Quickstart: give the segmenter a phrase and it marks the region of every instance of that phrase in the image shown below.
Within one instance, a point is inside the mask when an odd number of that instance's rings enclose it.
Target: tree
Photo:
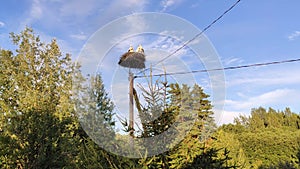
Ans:
[[[235,119],[236,124],[223,125],[220,129],[227,133],[233,134],[233,135],[238,141],[246,157],[246,163],[245,168],[286,168],[299,165],[299,160],[297,157],[297,152],[299,152],[300,146],[300,133],[298,127],[299,115],[292,113],[288,107],[283,111],[277,111],[271,108],[267,110],[261,107],[256,109],[252,109],[251,116],[247,117],[245,116],[241,116]]]
[[[171,165],[170,168],[181,168],[189,163],[192,163],[194,159],[205,151],[207,145],[205,144],[211,139],[210,135],[215,129],[215,125],[212,117],[213,113],[211,109],[212,109],[212,105],[208,99],[206,99],[210,96],[204,93],[201,87],[195,84],[191,90],[187,85],[183,85],[180,89],[179,85],[175,84],[176,85],[171,85],[171,93],[180,93],[173,96],[173,104],[180,107],[179,111],[182,111],[179,123],[181,123],[178,128],[181,133],[179,134],[185,136],[181,142],[177,145],[174,148],[170,153],[169,157],[173,160],[170,161]]]
[[[83,90],[77,91],[76,100],[76,110],[80,123],[83,128],[92,139],[99,143],[108,143],[113,139],[115,134],[114,131],[114,127],[115,123],[113,119],[114,112],[113,114],[114,105],[108,97],[108,93],[106,93],[102,80],[101,76],[98,74],[91,77],[89,82],[87,86],[82,87]],[[85,82],[81,82],[83,86]]]
[[[259,166],[259,169],[297,169],[297,167],[293,164],[289,162],[283,162],[281,161],[277,164],[272,164],[268,166],[267,165],[263,165]]]
[[[147,88],[140,85],[139,86],[142,92],[143,99],[145,100],[145,104],[143,107],[139,102],[139,100],[135,94],[137,108],[139,111],[139,116],[141,120],[142,129],[141,133],[140,138],[151,138],[158,137],[152,140],[150,139],[142,143],[142,151],[146,152],[146,155],[150,154],[151,157],[141,159],[139,162],[143,167],[148,169],[157,168],[169,168],[168,150],[176,136],[177,132],[171,127],[174,123],[178,114],[176,110],[178,108],[171,104],[168,97],[171,97],[167,91],[169,87],[165,76],[164,80],[159,79],[155,79],[155,83],[152,76],[150,75]],[[151,155],[159,152],[164,152],[155,156]],[[153,148],[153,146],[149,148],[149,145],[155,145]]]
[[[119,162],[115,159],[120,159],[115,155],[111,154],[100,146],[110,146],[115,138],[114,128],[115,124],[113,117],[114,104],[112,102],[109,98],[105,90],[103,82],[100,74],[97,74],[89,79],[88,85],[84,87],[82,86],[77,93],[79,93],[76,98],[76,108],[82,128],[86,131],[82,131],[80,136],[81,140],[79,156],[79,163],[77,164],[79,168],[104,168],[102,169],[111,168],[118,168]],[[81,80],[80,84],[85,84],[85,82]]]
[[[264,107],[261,107],[257,108],[253,108],[251,111],[251,117],[241,116],[235,119],[235,123],[238,125],[241,125],[251,130],[259,130],[265,128],[282,128],[284,127],[289,129],[294,130],[300,129],[300,117],[299,115],[294,113],[288,108],[287,108],[283,111],[277,111],[271,108],[270,107],[267,111]]]
[[[0,49],[0,168],[102,168],[139,168],[138,159],[130,159],[112,154],[99,147],[95,142],[105,141],[108,146],[115,139],[113,115],[113,105],[104,89],[103,83],[100,75],[92,76],[87,83],[80,71],[80,66],[73,63],[69,54],[63,56],[55,39],[48,44],[41,42],[39,36],[35,35],[32,29],[27,28],[19,34],[11,34],[12,41],[17,47],[16,51]],[[71,89],[76,89],[82,97],[76,97],[76,93]],[[98,140],[94,138],[100,135],[105,139]],[[74,106],[83,102],[80,106]],[[83,84],[89,84],[87,87]],[[81,126],[78,121],[80,119]],[[88,131],[88,135],[84,131]]]
[[[218,159],[220,159],[224,158],[225,150],[226,149],[231,159],[230,158],[227,162],[226,160],[227,165],[234,166],[237,168],[245,168],[247,163],[248,163],[247,158],[244,151],[242,146],[238,138],[237,139],[238,135],[243,133],[236,134],[231,132],[227,132],[225,131],[221,128],[219,128],[217,132],[213,134],[213,136],[215,139],[213,143],[212,142],[212,147],[216,149],[224,149],[224,151],[220,151],[217,153],[218,157]]]
[[[201,154],[197,155],[195,159],[190,163],[183,167],[185,169],[214,169],[216,168],[221,169],[225,169],[238,168],[234,165],[232,165],[228,164],[228,161],[232,159],[228,156],[229,152],[225,147],[223,154],[222,153],[223,157],[218,157],[218,155],[221,150],[221,149],[212,148],[206,149],[208,148],[203,148],[204,151]]]
[[[218,158],[216,153],[209,153],[205,154],[205,152],[218,152],[218,150],[209,149],[211,138],[210,136],[216,127],[212,117],[213,114],[211,105],[208,99],[208,95],[204,93],[202,88],[196,84],[191,88],[186,85],[172,84],[168,85],[166,81],[161,82],[160,79],[156,80],[154,84],[152,81],[152,76],[148,83],[148,89],[141,87],[143,93],[142,94],[146,101],[146,105],[141,108],[138,108],[143,130],[140,137],[153,137],[168,132],[169,138],[161,137],[160,142],[150,145],[160,145],[161,142],[164,142],[166,147],[154,146],[158,149],[162,149],[167,147],[172,148],[162,154],[150,157],[145,160],[142,160],[142,166],[147,166],[144,168],[184,168],[193,164],[194,160],[206,158]],[[210,163],[212,166],[220,163],[219,159],[215,159]],[[172,125],[176,130],[170,130]],[[228,158],[223,161],[229,160]]]
[[[32,29],[27,28],[19,34],[12,33],[11,36],[13,43],[18,46],[15,52],[7,50],[1,50],[0,61],[1,66],[0,71],[1,78],[0,85],[0,110],[1,130],[3,130],[1,137],[1,144],[6,147],[1,153],[2,167],[15,168],[53,168],[72,167],[75,162],[73,146],[76,142],[73,138],[74,134],[74,129],[78,127],[70,99],[71,93],[72,75],[74,68],[69,54],[63,56],[55,39],[48,44],[41,42],[39,36],[35,35]]]

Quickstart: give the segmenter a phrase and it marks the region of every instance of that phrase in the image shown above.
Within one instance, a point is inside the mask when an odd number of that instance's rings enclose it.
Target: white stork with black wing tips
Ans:
[[[134,52],[134,50],[131,44],[128,50],[128,52]]]
[[[145,59],[144,50],[141,45],[139,45],[135,53],[134,50],[132,46],[130,46],[129,50],[121,56],[119,61],[118,64],[124,67],[132,68],[141,69],[145,68]]]
[[[141,44],[140,44],[137,49],[136,52],[138,52],[144,54],[144,50]]]

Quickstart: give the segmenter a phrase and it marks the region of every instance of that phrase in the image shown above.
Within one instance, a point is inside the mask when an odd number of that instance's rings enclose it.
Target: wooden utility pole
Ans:
[[[134,78],[133,73],[129,72],[129,130],[130,128],[129,135],[131,136],[130,140],[130,144],[133,148],[134,131],[134,108],[133,103],[134,105],[133,98],[133,94]]]
[[[134,96],[134,74],[131,72],[131,68],[137,69],[141,69],[145,68],[145,57],[144,50],[141,45],[139,45],[135,53],[132,46],[131,45],[128,51],[121,56],[119,61],[118,63],[119,65],[124,67],[129,68],[129,127],[130,144],[132,149],[133,149],[134,141],[134,100],[133,102]]]

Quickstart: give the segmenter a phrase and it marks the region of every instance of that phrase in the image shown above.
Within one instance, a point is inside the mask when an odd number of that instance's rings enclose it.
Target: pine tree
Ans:
[[[172,84],[168,85],[165,81],[161,83],[158,78],[155,83],[151,83],[148,86],[148,90],[142,87],[142,91],[147,104],[139,113],[142,121],[143,129],[141,137],[151,137],[159,135],[164,132],[168,132],[168,138],[162,137],[158,143],[144,143],[147,145],[156,145],[151,147],[153,150],[162,149],[168,147],[167,151],[161,154],[150,157],[141,161],[144,167],[146,163],[146,168],[182,168],[193,162],[194,159],[204,152],[203,146],[205,145],[205,140],[210,139],[210,135],[215,129],[215,125],[212,116],[213,115],[212,106],[208,99],[208,95],[204,93],[202,88],[195,84],[192,89],[186,85]],[[162,142],[164,142],[166,147],[157,146]],[[172,125],[176,130],[170,130]],[[156,114],[156,118],[152,117]]]
[[[105,138],[106,142],[114,138],[114,127],[115,121],[114,123],[113,117],[114,113],[113,112],[114,106],[112,102],[108,97],[108,95],[105,90],[101,77],[98,73],[95,77],[91,77],[89,82],[87,86],[85,86],[83,91],[75,91],[81,94],[77,98],[76,108],[81,125],[88,135],[96,141],[99,141],[99,143],[103,143]],[[83,84],[86,82],[80,82]]]
[[[113,115],[114,105],[108,96],[108,93],[106,93],[102,79],[100,74],[97,74],[89,79],[87,86],[79,88],[82,91],[76,91],[81,94],[76,96],[76,107],[79,118],[82,128],[85,132],[82,131],[80,136],[81,140],[79,156],[80,161],[77,166],[80,168],[84,167],[89,168],[117,168],[118,164],[116,160],[118,158],[114,155],[106,151],[104,148],[108,148],[115,138],[114,127],[115,123],[113,119]],[[80,82],[84,85],[86,83],[83,81]]]
[[[161,169],[169,168],[169,160],[167,155],[169,147],[173,142],[174,138],[175,140],[176,132],[173,127],[172,129],[171,127],[176,120],[177,112],[174,110],[177,109],[168,102],[169,98],[168,91],[168,84],[166,80],[156,79],[155,80],[151,77],[149,78],[147,88],[140,85],[139,86],[142,92],[142,95],[146,103],[145,106],[141,106],[139,113],[139,116],[141,120],[142,129],[141,133],[140,138],[156,138],[152,140],[146,140],[142,143],[142,147],[147,147],[142,151],[145,151],[147,156],[149,153],[151,157],[145,158],[140,160],[140,164],[145,168],[149,169],[156,168],[163,168]],[[156,154],[160,152],[163,154]],[[150,147],[149,145],[155,145]]]
[[[180,136],[185,136],[182,140],[170,153],[169,158],[173,160],[169,161],[171,165],[170,168],[181,168],[190,163],[198,156],[204,151],[203,147],[206,141],[210,139],[209,135],[215,127],[212,116],[212,106],[208,98],[209,96],[203,92],[203,89],[197,85],[193,86],[192,91],[187,85],[183,85],[180,89],[179,85],[175,85],[171,85],[171,93],[173,93],[173,97],[172,102],[180,107],[179,111],[182,111],[179,116],[180,121],[179,122],[178,129],[181,133],[180,132]]]

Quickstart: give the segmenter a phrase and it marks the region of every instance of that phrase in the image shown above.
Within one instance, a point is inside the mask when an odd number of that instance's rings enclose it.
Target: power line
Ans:
[[[151,75],[154,76],[159,76],[170,75],[187,74],[199,73],[215,71],[231,70],[238,69],[253,67],[265,66],[279,64],[295,62],[299,62],[300,60],[300,58],[296,59],[294,59],[278,61],[269,62],[261,63],[252,64],[237,66],[232,66],[223,68],[209,69],[196,70],[190,71],[175,72],[169,73],[165,73]],[[150,77],[148,76],[135,76],[135,78]]]
[[[233,9],[241,0],[237,0],[232,6],[222,13],[219,17],[214,20],[199,33],[195,35],[192,39],[189,40],[184,43],[183,44],[182,46],[178,48],[174,51],[165,57],[154,64],[151,66],[155,66],[160,63],[164,61],[170,57],[175,54],[179,51],[185,47],[190,43],[196,39],[200,36],[212,26],[218,21],[225,15]],[[149,69],[150,68],[146,69],[138,73],[138,74],[145,71]]]

